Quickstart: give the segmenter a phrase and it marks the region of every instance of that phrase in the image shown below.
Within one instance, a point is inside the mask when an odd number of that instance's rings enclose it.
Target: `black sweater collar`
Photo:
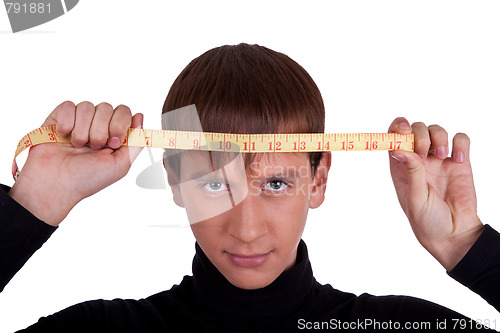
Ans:
[[[193,291],[205,316],[230,327],[236,324],[252,326],[258,322],[261,325],[270,325],[288,317],[303,305],[314,284],[314,279],[305,243],[301,240],[298,246],[296,265],[284,272],[274,281],[269,285],[263,288],[254,290],[245,290],[234,286],[229,282],[225,278],[209,260],[196,243],[196,254],[193,261]]]

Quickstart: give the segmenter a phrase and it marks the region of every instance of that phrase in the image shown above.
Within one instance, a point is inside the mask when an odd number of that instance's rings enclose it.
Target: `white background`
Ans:
[[[11,161],[18,140],[27,132],[39,126],[54,107],[64,100],[122,103],[145,115],[145,128],[159,129],[162,104],[172,82],[189,61],[212,47],[243,42],[260,44],[288,54],[308,70],[322,91],[327,111],[326,132],[384,132],[396,116],[405,116],[411,121],[441,124],[452,134],[462,130],[472,138],[472,159],[481,220],[500,230],[498,208],[498,111],[500,107],[500,1],[254,1],[250,2],[224,1],[98,1],[82,0],[72,11],[56,20],[22,33],[12,34],[5,11],[0,8],[0,157],[0,181],[12,186]],[[0,332],[8,332],[28,326],[44,316],[87,299],[142,298],[169,288],[191,272],[194,243],[184,212],[173,204],[169,190],[144,190],[135,186],[135,178],[151,161],[144,150],[126,178],[79,204],[47,243],[29,261],[0,295]],[[436,302],[479,320],[497,320],[495,328],[500,329],[500,315],[482,299],[447,276],[444,269],[418,244],[398,204],[389,175],[387,153],[335,153],[326,200],[320,209],[311,211],[304,236],[317,280],[341,290],[356,293],[411,295]],[[162,153],[154,150],[155,159]]]

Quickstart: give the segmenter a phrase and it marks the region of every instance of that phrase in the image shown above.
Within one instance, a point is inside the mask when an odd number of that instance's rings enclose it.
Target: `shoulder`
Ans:
[[[137,300],[123,299],[105,300],[99,299],[76,304],[63,310],[48,316],[40,318],[38,322],[30,327],[27,331],[39,332],[52,331],[50,332],[69,331],[77,332],[84,331],[99,331],[104,329],[111,331],[121,331],[125,332],[134,329],[141,332],[142,327],[136,327],[142,323],[152,323],[150,325],[161,326],[162,323],[153,305],[145,299]]]
[[[184,276],[184,277],[180,284],[172,286],[170,290],[163,291],[148,297],[143,301],[145,301],[156,309],[156,311],[163,312],[167,311],[172,314],[179,313],[188,313],[191,311],[186,311],[189,304],[196,298],[192,291],[193,289],[194,280],[192,276]]]
[[[129,299],[121,299],[105,300],[101,299],[88,301],[76,304],[49,316],[40,318],[38,322],[27,329],[26,332],[68,332],[89,332],[96,331],[119,332],[157,332],[168,331],[179,317],[186,305],[183,295],[184,289],[180,287],[190,282],[190,277],[185,277],[181,284],[173,286],[171,290],[164,291],[146,298],[137,300]]]
[[[411,320],[419,318],[433,319],[436,318],[463,318],[463,316],[451,310],[437,304],[422,299],[404,295],[392,295],[376,296],[371,294],[365,293],[358,296],[354,294],[340,291],[327,284],[328,285],[322,285],[316,282],[310,302],[316,307],[322,307],[315,310],[329,318],[354,319],[362,318],[396,320]]]

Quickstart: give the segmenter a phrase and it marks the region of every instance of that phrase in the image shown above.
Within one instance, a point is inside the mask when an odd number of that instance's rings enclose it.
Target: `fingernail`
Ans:
[[[115,148],[115,149],[119,148],[121,144],[121,140],[117,137],[111,137],[108,142],[108,144],[111,148]]]
[[[406,131],[411,129],[407,122],[402,122],[398,124],[398,128],[402,130]]]
[[[391,155],[392,157],[393,158],[398,161],[402,163],[403,163],[408,159],[403,155]]]
[[[425,155],[421,154],[419,154],[420,157],[423,161],[425,159]]]
[[[453,156],[455,157],[455,161],[458,163],[460,163],[464,162],[465,158],[465,154],[462,152],[458,152]]]
[[[447,156],[447,148],[444,146],[439,146],[436,150],[436,157],[440,159],[445,159]]]

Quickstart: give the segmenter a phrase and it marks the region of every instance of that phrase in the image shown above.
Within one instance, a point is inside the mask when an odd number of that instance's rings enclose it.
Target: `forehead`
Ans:
[[[310,171],[309,157],[307,153],[265,153],[245,154],[198,151],[187,151],[180,154],[181,168],[181,177],[185,176],[190,178],[194,175],[199,176],[205,173],[209,173],[222,169],[239,169],[240,173],[247,174],[248,176],[261,175],[265,176],[282,173],[283,174],[300,171],[301,176]]]

